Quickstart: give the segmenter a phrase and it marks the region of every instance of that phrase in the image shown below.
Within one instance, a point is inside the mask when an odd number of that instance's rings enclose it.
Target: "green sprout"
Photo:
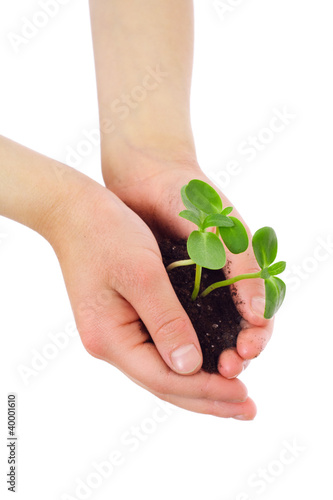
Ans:
[[[200,180],[194,179],[181,188],[181,196],[186,209],[180,212],[180,216],[194,223],[198,228],[189,235],[187,242],[187,251],[190,259],[173,262],[167,268],[167,272],[179,266],[196,265],[194,288],[190,299],[195,300],[199,293],[201,281],[202,267],[217,271],[226,265],[226,254],[224,244],[232,254],[238,254],[247,250],[249,242],[247,233],[242,223],[236,217],[228,216],[234,208],[229,206],[223,209],[222,201],[218,193],[208,184]],[[275,276],[285,271],[286,263],[281,261],[274,264],[277,254],[277,238],[274,230],[269,227],[264,227],[256,231],[252,239],[252,248],[261,271],[254,273],[244,274],[225,280],[214,283],[208,287],[201,293],[200,297],[204,297],[217,288],[230,285],[244,279],[263,278],[265,283],[265,306],[264,317],[268,319],[274,316],[284,300],[286,288],[285,283]],[[206,230],[213,227],[215,232]]]

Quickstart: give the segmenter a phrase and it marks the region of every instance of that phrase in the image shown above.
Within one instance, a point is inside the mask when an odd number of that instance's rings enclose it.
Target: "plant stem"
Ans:
[[[170,264],[166,267],[166,270],[169,271],[173,269],[181,266],[185,266],[195,264],[191,259],[186,259],[188,260],[182,260],[176,261]]]
[[[196,265],[195,282],[194,287],[191,298],[193,302],[196,299],[199,293],[200,287],[201,278],[202,270],[202,266]]]
[[[217,282],[213,284],[208,287],[201,293],[200,297],[204,297],[206,296],[212,291],[220,287],[227,286],[228,286],[236,282],[245,279],[261,278],[261,271],[257,272],[258,273],[243,274],[230,279]]]

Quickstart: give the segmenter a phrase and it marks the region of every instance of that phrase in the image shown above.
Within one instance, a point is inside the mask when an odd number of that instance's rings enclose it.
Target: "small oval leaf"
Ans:
[[[230,227],[234,226],[234,222],[228,217],[225,216],[221,214],[211,214],[206,217],[203,223],[203,228],[205,229],[209,227]]]
[[[190,235],[187,242],[187,249],[189,256],[196,264],[209,269],[220,269],[226,264],[226,256],[224,247],[221,241],[217,235],[211,232],[207,232],[193,231]]]
[[[228,215],[232,212],[233,208],[234,207],[229,206],[231,207],[227,207],[223,209],[222,214],[223,215],[227,216]]]
[[[238,254],[244,252],[248,247],[249,241],[247,233],[243,225],[237,218],[233,217],[229,217],[235,225],[232,227],[219,227],[220,234],[222,239],[229,250],[234,254]]]
[[[280,274],[285,270],[286,266],[286,262],[285,261],[281,261],[271,265],[268,269],[268,270],[271,276],[274,276]]]
[[[276,277],[272,277],[265,280],[265,307],[264,318],[268,319],[272,318],[276,313],[282,304],[285,297],[286,290],[286,286],[284,282],[280,279]]]
[[[252,244],[255,256],[259,265],[262,269],[271,265],[274,261],[276,257],[277,253],[277,239],[275,231],[270,227],[264,227],[256,231],[252,239]]]
[[[208,184],[201,180],[193,179],[188,184],[185,188],[185,193],[188,199],[197,209],[201,210],[207,214],[216,213],[221,213],[222,209],[222,201],[218,193]]]
[[[197,214],[199,217],[199,210],[191,203],[186,194],[186,189],[187,185],[183,185],[181,189],[181,197],[184,204],[186,208]]]
[[[183,218],[192,222],[198,226],[200,229],[201,227],[201,221],[199,216],[195,213],[190,210],[184,210],[179,213],[179,216],[183,217]]]

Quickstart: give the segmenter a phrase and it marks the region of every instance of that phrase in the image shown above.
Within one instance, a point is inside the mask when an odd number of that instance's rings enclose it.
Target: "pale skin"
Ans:
[[[251,420],[256,414],[255,404],[247,395],[246,387],[237,377],[250,360],[258,355],[269,340],[273,322],[263,319],[263,288],[260,280],[237,283],[237,291],[242,301],[240,311],[244,318],[244,328],[239,335],[237,349],[224,352],[220,357],[218,374],[208,374],[200,370],[202,358],[196,333],[174,292],[163,264],[156,239],[165,232],[175,237],[187,237],[193,228],[191,223],[177,216],[182,207],[179,194],[181,186],[193,178],[199,178],[211,183],[199,168],[196,157],[189,113],[189,102],[193,46],[192,3],[186,0],[98,0],[90,2],[97,80],[102,136],[102,168],[107,189],[76,171],[0,136],[0,214],[26,225],[37,231],[50,242],[59,260],[79,332],[84,346],[91,354],[116,366],[135,382],[160,398],[188,410],[217,416]],[[157,63],[169,76],[135,107],[136,102],[128,99],[132,89],[146,77],[146,66],[156,68]],[[227,255],[230,262],[228,273],[233,275],[257,270],[253,254],[249,251],[241,256]],[[117,120],[109,104],[116,99],[122,100],[122,93],[132,112],[123,120]],[[252,297],[258,297],[259,312],[255,313],[250,306]],[[149,335],[141,326],[140,317],[155,343],[147,342]],[[220,192],[225,206],[230,203]],[[144,80],[152,88],[152,78]],[[173,356],[179,348],[183,356]]]
[[[219,374],[210,375],[196,368],[193,375],[186,376],[175,372],[171,359],[171,352],[184,344],[194,342],[198,351],[200,350],[194,329],[175,295],[162,262],[157,242],[148,226],[113,193],[77,171],[39,154],[0,136],[0,214],[28,226],[38,232],[50,242],[59,260],[80,335],[85,348],[93,355],[116,366],[135,382],[162,399],[189,410],[224,417],[253,418],[256,410],[253,401],[247,397],[247,389],[239,379],[228,380]],[[156,344],[148,343],[148,334],[141,328],[139,318],[143,320]]]
[[[152,228],[156,235],[166,232],[175,237],[187,238],[194,226],[177,215],[184,207],[179,196],[180,188],[192,178],[198,178],[213,184],[200,169],[196,156],[190,117],[190,93],[193,53],[193,0],[90,0],[90,8],[97,80],[99,108],[102,136],[102,167],[105,183]],[[244,319],[244,328],[239,335],[236,350],[228,350],[221,355],[219,363],[219,373],[228,378],[237,376],[249,362],[261,352],[272,335],[273,321],[264,319],[264,286],[262,280],[250,280],[237,283],[236,289],[242,302],[238,307]],[[251,247],[246,253],[236,256],[228,253],[229,266],[226,271],[229,276],[259,271]],[[158,65],[165,76],[160,78],[158,88],[148,92],[144,101],[137,100],[136,88],[140,83],[144,86],[148,68],[156,68]],[[128,102],[130,110],[128,116],[122,117],[115,108],[116,101]],[[220,193],[225,207],[232,203],[214,186]],[[234,215],[245,223],[240,214],[234,211]],[[107,125],[113,123],[113,130],[109,131]]]

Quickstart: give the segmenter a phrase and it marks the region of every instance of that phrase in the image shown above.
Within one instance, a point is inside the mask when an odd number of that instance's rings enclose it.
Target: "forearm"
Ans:
[[[190,93],[193,53],[193,9],[192,0],[90,0],[91,21],[94,49],[102,142],[102,163],[107,163],[121,155],[123,148],[130,147],[142,149],[157,149],[168,154],[175,152],[194,153],[194,145],[190,119]]]
[[[83,194],[88,192],[92,183],[97,186],[85,176],[66,166],[16,143],[0,135],[0,215],[10,218],[31,228],[38,232],[48,240],[55,248],[60,234],[66,239],[66,230],[68,234],[74,227],[76,214],[80,209],[79,201],[83,203]]]

